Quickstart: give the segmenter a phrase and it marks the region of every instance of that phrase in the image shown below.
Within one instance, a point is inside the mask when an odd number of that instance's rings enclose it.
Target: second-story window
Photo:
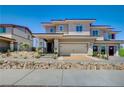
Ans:
[[[4,28],[0,28],[0,33],[6,33],[6,29]]]
[[[97,36],[98,38],[99,34],[99,31],[95,30],[93,30],[92,33],[93,36]]]
[[[63,25],[59,25],[58,28],[59,31],[63,31],[64,30],[64,26]]]
[[[115,39],[115,34],[110,34],[109,37],[109,39]]]
[[[54,28],[52,26],[50,29],[50,32],[54,32]]]
[[[76,28],[77,33],[78,32],[82,32],[83,30],[83,26],[81,25],[77,25]]]
[[[104,40],[109,40],[109,33],[107,32],[105,33],[104,34]]]
[[[115,34],[112,34],[112,39],[115,39]]]

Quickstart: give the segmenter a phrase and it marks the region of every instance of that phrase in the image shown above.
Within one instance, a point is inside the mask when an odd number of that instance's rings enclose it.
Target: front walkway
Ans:
[[[116,56],[110,56],[109,59],[110,61],[117,62],[124,62],[124,57]]]
[[[7,70],[0,70],[0,86],[124,86],[124,76],[123,71],[107,70],[97,70],[99,71],[94,70],[90,71],[91,70],[59,70],[55,69],[41,70],[16,70],[9,69]]]

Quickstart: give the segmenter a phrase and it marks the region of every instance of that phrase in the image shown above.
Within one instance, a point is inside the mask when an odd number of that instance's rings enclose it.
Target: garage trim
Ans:
[[[62,55],[65,53],[62,54],[61,51],[61,46],[62,48],[61,44],[82,44],[86,44],[86,50],[88,53],[88,43],[90,42],[85,43],[87,42],[59,42],[59,55]],[[75,53],[76,54],[84,54],[82,50],[82,53],[79,52],[80,53]],[[76,49],[75,47],[73,51],[77,51],[75,50]],[[69,52],[66,54],[65,52],[66,56]],[[70,52],[69,56],[70,54],[71,56],[71,52]],[[83,48],[84,45],[82,45]],[[78,51],[79,51],[79,49],[77,50]],[[72,55],[73,53],[74,52],[72,52]],[[72,50],[69,50],[71,51],[72,51]],[[85,51],[84,50],[84,52],[85,52]],[[81,45],[80,45],[80,46],[81,46]]]

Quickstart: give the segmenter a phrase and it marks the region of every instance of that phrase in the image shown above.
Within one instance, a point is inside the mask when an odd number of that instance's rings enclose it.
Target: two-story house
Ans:
[[[92,55],[94,51],[95,52],[104,53],[111,55],[110,56],[118,55],[118,51],[120,47],[120,44],[124,43],[124,41],[122,40],[115,40],[116,36],[116,33],[117,35],[118,31],[112,31],[112,29],[110,26],[102,25],[93,25],[93,21],[94,22],[97,20],[95,19],[66,19],[62,20],[51,20],[51,22],[42,22],[42,24],[46,31],[46,33],[34,33],[35,36],[39,38],[44,39],[47,43],[47,52],[49,53],[58,52],[59,55],[63,55],[80,54],[85,54]]]
[[[22,26],[11,24],[0,24],[0,49],[2,50],[0,51],[9,49],[14,50],[20,50],[20,46],[23,42],[24,43],[29,45],[29,49],[33,48],[32,47],[33,37],[32,32],[29,30],[30,29],[24,26]]]

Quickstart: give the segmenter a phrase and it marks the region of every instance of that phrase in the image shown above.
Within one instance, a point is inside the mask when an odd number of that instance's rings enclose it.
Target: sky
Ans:
[[[4,6],[0,5],[0,24],[15,24],[19,25],[26,26],[34,33],[45,33],[45,31],[41,24],[41,22],[48,22],[52,19],[57,19],[74,18],[79,18],[77,19],[83,18],[81,19],[88,18],[92,19],[90,18],[96,19],[96,22],[92,24],[103,25],[109,25],[114,28],[116,28],[112,30],[117,31],[122,31],[117,35],[117,39],[122,40],[124,40],[124,8],[123,4],[122,6],[117,5],[113,6],[97,5],[66,5],[38,5],[40,6],[34,5],[30,5],[23,6],[25,5],[19,6],[20,5],[15,6],[11,5],[12,6]]]

